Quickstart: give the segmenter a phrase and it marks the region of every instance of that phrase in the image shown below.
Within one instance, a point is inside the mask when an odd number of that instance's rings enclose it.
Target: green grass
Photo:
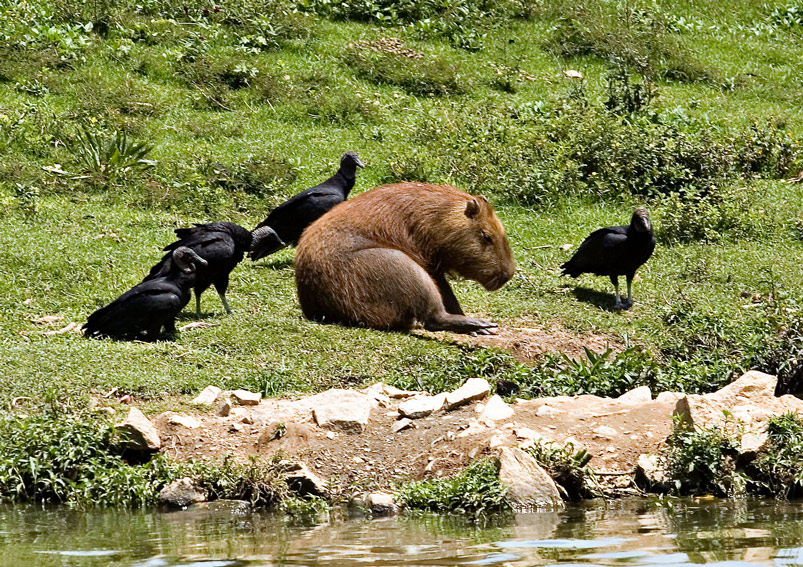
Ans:
[[[183,11],[166,3],[146,1],[144,14],[111,0],[85,7],[0,0],[0,153],[0,375],[4,376],[0,403],[48,392],[85,399],[88,392],[118,388],[158,402],[213,385],[256,389],[275,395],[384,381],[433,390],[449,387],[475,372],[484,354],[418,336],[320,325],[302,320],[294,291],[290,249],[256,265],[246,261],[233,272],[229,295],[235,313],[226,317],[213,291],[203,297],[206,328],[186,331],[174,342],[147,344],[87,340],[76,334],[47,335],[31,320],[50,314],[77,322],[139,281],[171,240],[173,227],[225,219],[253,228],[279,201],[330,176],[344,150],[356,149],[369,167],[359,173],[355,194],[399,178],[449,183],[489,195],[507,229],[519,268],[515,278],[501,291],[489,294],[472,282],[454,283],[464,309],[507,325],[558,323],[579,333],[600,333],[644,351],[665,373],[651,384],[698,390],[711,388],[757,362],[801,313],[803,187],[780,182],[802,166],[803,109],[801,28],[774,25],[770,14],[785,3],[745,2],[741,11],[719,1],[707,6],[641,3],[630,8],[675,22],[679,30],[666,36],[712,73],[709,80],[685,83],[655,75],[656,99],[636,117],[608,115],[604,109],[612,63],[592,54],[561,60],[543,48],[553,26],[548,14],[576,14],[559,1],[542,6],[520,1],[513,17],[503,7],[461,25],[469,35],[456,35],[452,12],[433,15],[440,31],[365,17],[355,21],[317,16],[315,1],[300,15],[291,3],[242,0],[207,16],[200,1]],[[634,308],[614,313],[607,280],[586,275],[576,281],[558,276],[558,267],[589,231],[628,220],[635,205],[647,203],[659,233],[659,247],[636,283]],[[682,192],[649,190],[670,166],[653,164],[648,149],[632,147],[633,133],[668,145],[663,154],[673,168],[685,155],[669,147],[681,138],[693,145],[695,158],[723,166],[709,179],[680,175]],[[125,132],[129,144],[146,143],[154,168],[90,168],[76,148],[84,130],[106,142]],[[405,47],[424,54],[423,62],[354,47],[386,37],[399,38]],[[531,372],[505,360],[494,377],[514,376],[528,387],[539,380],[544,367]],[[591,8],[583,21],[601,33],[624,18],[595,19]],[[777,119],[782,125],[752,137],[750,126]],[[595,127],[610,133],[610,145],[595,148]],[[583,72],[581,83],[564,77],[564,68]],[[760,155],[759,180],[746,163]],[[582,163],[616,164],[593,172]],[[701,202],[687,196],[695,191],[712,194]],[[768,365],[787,362],[782,348]],[[178,325],[196,319],[188,308]],[[270,16],[275,24],[271,31],[260,18]],[[742,292],[762,294],[758,304]],[[68,175],[48,172],[57,163]]]

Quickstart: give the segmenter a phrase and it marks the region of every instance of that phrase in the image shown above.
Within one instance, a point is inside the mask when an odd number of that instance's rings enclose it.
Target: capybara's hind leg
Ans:
[[[479,319],[467,317],[463,315],[455,315],[444,312],[437,314],[424,323],[425,329],[432,331],[444,330],[453,332],[466,334],[471,333],[486,334],[490,334],[492,329],[499,326],[495,323]]]

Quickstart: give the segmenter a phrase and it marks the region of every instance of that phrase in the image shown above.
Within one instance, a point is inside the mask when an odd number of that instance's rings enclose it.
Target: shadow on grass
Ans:
[[[615,307],[615,297],[613,293],[603,292],[590,288],[577,286],[571,291],[577,300],[594,305],[600,309],[613,312],[619,311],[621,310]]]

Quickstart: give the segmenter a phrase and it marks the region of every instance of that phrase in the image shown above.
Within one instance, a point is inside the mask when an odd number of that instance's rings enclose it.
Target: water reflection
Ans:
[[[592,502],[574,506],[561,513],[523,514],[477,525],[460,519],[427,516],[368,521],[363,519],[335,519],[312,526],[300,526],[274,515],[254,513],[236,505],[218,504],[188,512],[170,513],[98,511],[80,512],[62,508],[0,507],[0,565],[168,567],[315,566],[450,566],[461,565],[622,567],[663,566],[751,567],[759,564],[775,567],[803,567],[803,504],[748,500],[743,501],[630,499],[610,502]]]

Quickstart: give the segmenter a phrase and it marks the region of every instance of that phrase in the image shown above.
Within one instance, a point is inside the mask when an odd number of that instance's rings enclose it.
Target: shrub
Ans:
[[[508,511],[512,508],[506,498],[506,490],[499,481],[496,465],[491,460],[478,460],[473,462],[463,471],[451,477],[410,482],[401,486],[398,491],[400,505],[412,510],[422,510],[440,513],[456,513],[477,516],[492,513]]]
[[[600,495],[600,491],[593,471],[586,466],[593,456],[582,449],[575,451],[573,445],[569,444],[561,446],[552,442],[538,442],[525,450],[544,468],[549,475],[560,487],[564,496],[570,500],[589,498]]]
[[[753,486],[754,490],[781,498],[799,497],[803,492],[803,420],[793,412],[770,418],[767,427],[769,444],[767,448],[750,467]]]
[[[667,452],[670,477],[678,494],[704,495],[709,494],[725,497],[740,494],[744,491],[744,475],[736,470],[736,459],[738,452],[738,442],[729,436],[720,428],[697,429],[688,427],[676,420],[672,433],[668,439]]]

